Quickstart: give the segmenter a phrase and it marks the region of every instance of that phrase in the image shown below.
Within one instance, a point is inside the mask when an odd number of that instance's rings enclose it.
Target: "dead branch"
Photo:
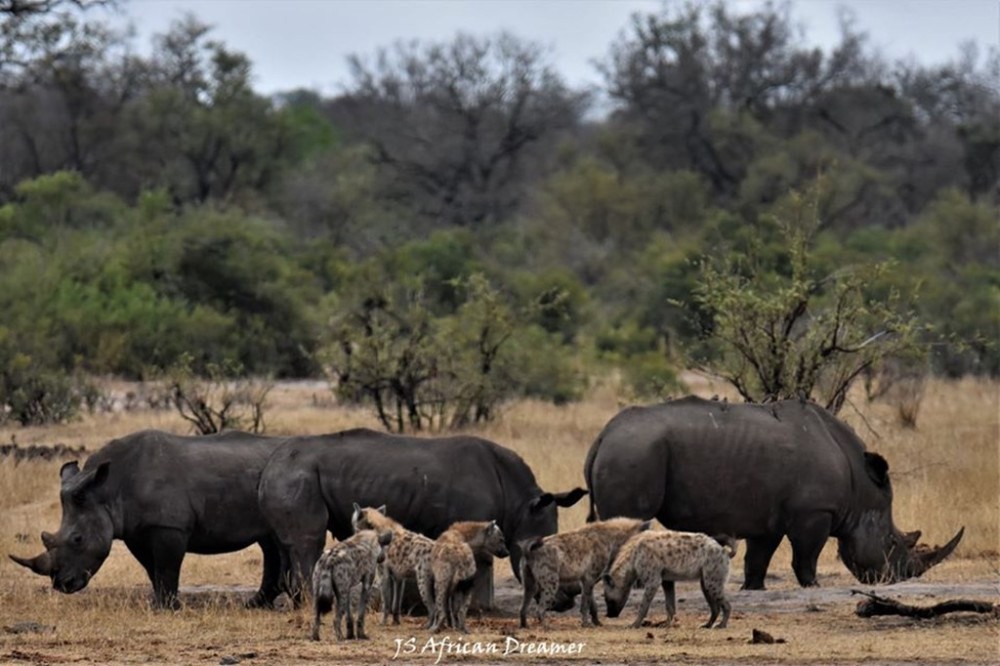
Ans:
[[[864,595],[869,598],[858,602],[855,612],[857,616],[866,618],[884,615],[895,615],[927,619],[954,612],[990,613],[1000,616],[1000,606],[991,602],[962,599],[945,601],[928,607],[914,606],[866,592],[852,589],[850,593]]]

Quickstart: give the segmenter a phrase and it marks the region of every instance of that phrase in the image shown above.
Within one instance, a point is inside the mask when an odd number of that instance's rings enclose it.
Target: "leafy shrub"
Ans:
[[[267,405],[267,397],[273,386],[272,381],[244,377],[242,365],[229,361],[219,364],[209,363],[202,376],[195,375],[192,369],[192,356],[185,353],[166,373],[166,378],[175,408],[182,417],[193,425],[200,434],[210,434],[234,429],[260,433],[265,431],[265,413]]]

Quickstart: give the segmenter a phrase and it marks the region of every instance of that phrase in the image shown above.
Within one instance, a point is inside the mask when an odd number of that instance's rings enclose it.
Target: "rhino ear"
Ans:
[[[79,465],[77,461],[72,461],[67,463],[66,463],[61,467],[59,472],[61,483],[65,483],[69,479],[73,477],[79,473]]]
[[[68,489],[72,496],[78,498],[88,491],[96,489],[103,485],[108,478],[110,466],[110,462],[103,462],[94,470],[87,470],[71,477],[71,480],[64,481],[64,485],[71,485],[72,487]]]
[[[553,494],[548,492],[545,492],[540,495],[532,499],[529,504],[529,508],[531,512],[537,511],[551,504],[556,500]]]
[[[588,491],[582,488],[577,487],[570,491],[562,493],[556,493],[552,494],[555,502],[559,507],[567,508],[575,504],[588,494]]]
[[[867,473],[874,483],[880,488],[885,488],[889,487],[888,463],[883,457],[876,453],[865,452],[864,456]]]

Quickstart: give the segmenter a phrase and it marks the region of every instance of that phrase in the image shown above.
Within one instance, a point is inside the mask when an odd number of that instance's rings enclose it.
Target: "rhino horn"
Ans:
[[[55,548],[57,544],[57,540],[56,536],[48,532],[44,531],[41,534],[41,539],[43,544],[47,550],[51,550]]]
[[[46,576],[50,575],[51,569],[50,551],[46,551],[31,559],[23,558],[13,555],[9,555],[10,559],[23,566],[30,569],[37,574]]]
[[[918,577],[931,568],[945,559],[954,551],[964,534],[964,527],[962,527],[954,537],[946,545],[934,548],[920,545],[913,548],[911,552],[914,562],[914,576]]]

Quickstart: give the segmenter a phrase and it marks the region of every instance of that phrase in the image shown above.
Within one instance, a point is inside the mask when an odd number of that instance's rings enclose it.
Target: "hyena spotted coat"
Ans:
[[[370,589],[378,564],[384,560],[384,548],[392,541],[392,532],[377,533],[373,530],[364,530],[324,551],[312,572],[312,589],[314,609],[314,620],[311,636],[313,640],[319,640],[319,631],[322,615],[329,612],[335,603],[336,611],[334,626],[337,640],[343,639],[341,621],[346,607],[347,621],[347,639],[355,639],[355,627],[351,607],[351,589],[360,583],[361,591],[358,612],[356,637],[360,639],[367,638],[364,629],[364,621]]]
[[[644,589],[643,599],[632,627],[640,627],[656,594],[657,587],[662,586],[665,594],[668,623],[672,621],[676,611],[674,580],[700,580],[701,588],[710,608],[711,615],[704,627],[710,628],[722,610],[722,618],[717,628],[723,628],[727,625],[731,608],[725,592],[731,558],[736,554],[735,542],[728,536],[711,537],[701,533],[683,532],[667,530],[646,532],[633,537],[621,548],[609,571],[603,578],[608,617],[617,617],[627,601],[632,587],[637,584]]]
[[[471,598],[470,594],[476,567],[476,553],[487,553],[500,557],[508,557],[503,533],[495,521],[462,521],[454,524],[437,538],[431,552],[430,567],[422,567],[418,573],[419,583],[423,594],[434,591],[434,602],[429,627],[432,631],[439,631],[445,623],[463,632],[467,632],[465,619]]]
[[[393,533],[393,538],[385,551],[385,561],[381,564],[383,625],[387,623],[388,617],[391,611],[394,625],[399,625],[406,578],[417,578],[422,600],[428,610],[429,616],[433,616],[433,596],[429,590],[419,585],[422,571],[425,579],[430,576],[429,567],[434,540],[405,528],[398,522],[387,516],[385,504],[377,508],[362,508],[355,502],[352,524],[355,531],[373,529],[380,533],[388,531]]]
[[[581,617],[583,626],[600,625],[593,596],[593,587],[611,563],[618,549],[631,537],[650,528],[651,522],[627,518],[613,518],[609,520],[590,523],[576,530],[526,541],[522,546],[523,554],[521,575],[524,592],[520,613],[520,627],[526,627],[528,608],[533,600],[537,602],[537,616],[540,623],[545,623],[545,609],[549,608],[561,585],[579,585],[581,589]]]

